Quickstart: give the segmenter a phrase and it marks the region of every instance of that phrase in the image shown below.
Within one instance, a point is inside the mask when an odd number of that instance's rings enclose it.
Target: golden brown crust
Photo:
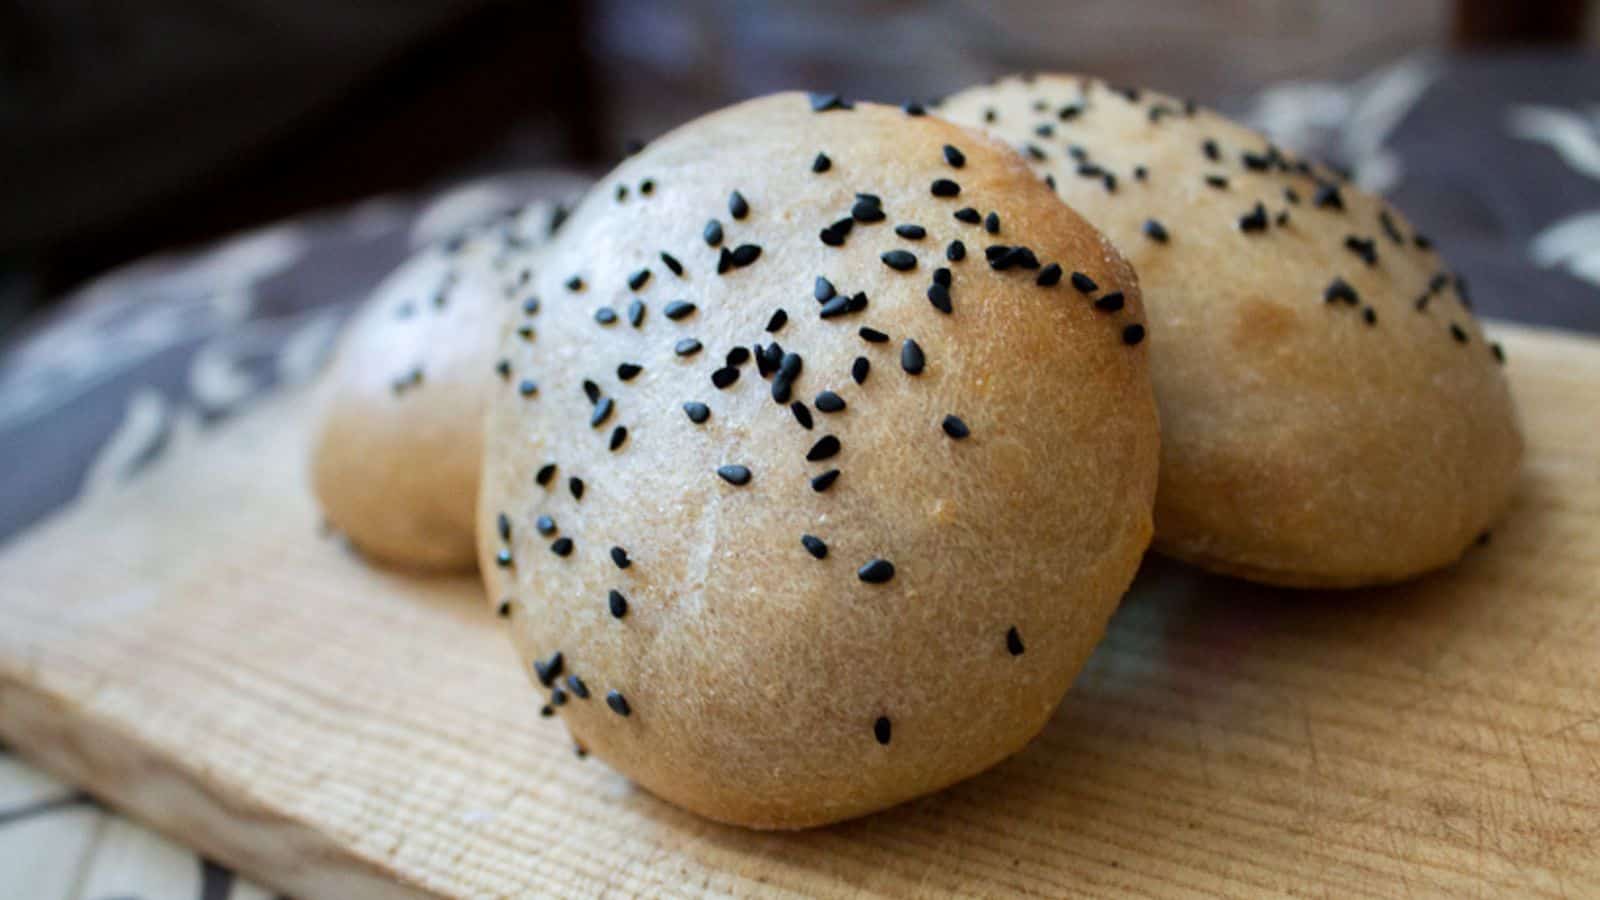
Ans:
[[[426,249],[402,265],[376,288],[347,330],[328,378],[333,386],[311,459],[312,483],[326,518],[366,555],[390,565],[425,570],[470,570],[476,561],[473,533],[482,451],[482,417],[488,389],[495,379],[494,356],[503,311],[517,301],[517,286],[529,266],[529,253],[544,240],[554,208],[539,202],[524,209],[512,220],[481,228],[460,241]]]
[[[1061,197],[1107,233],[1137,269],[1151,310],[1154,378],[1163,434],[1156,549],[1230,574],[1290,586],[1350,586],[1403,579],[1453,562],[1507,504],[1523,447],[1505,378],[1446,265],[1398,212],[1321,168],[1302,168],[1248,128],[1155,92],[1119,93],[1092,79],[1038,75],[957,93],[938,112],[1024,147],[1036,171],[1053,178]],[[1155,240],[1146,223],[1154,218],[1165,231],[1166,241]]]
[[[1012,151],[948,123],[866,103],[815,112],[801,94],[750,101],[694,122],[654,143],[604,179],[551,247],[535,286],[544,300],[535,343],[504,342],[517,374],[539,382],[533,398],[503,389],[490,402],[479,550],[491,601],[509,601],[512,634],[524,659],[543,666],[562,653],[550,700],[580,743],[656,794],[711,818],[756,827],[797,828],[857,816],[966,778],[1021,748],[1045,722],[1096,642],[1149,541],[1158,439],[1143,345],[1122,338],[1144,319],[1132,271],[1095,230],[1057,202]],[[811,430],[773,392],[781,376],[735,356],[738,379],[720,390],[711,379],[732,350],[776,342],[801,359],[790,400],[804,402]],[[1049,262],[1089,274],[1104,294],[1122,291],[1123,309],[1103,312],[1068,283],[1037,284]],[[836,248],[819,233],[851,213],[858,191],[879,196],[884,222],[857,221]],[[866,294],[867,309],[824,319],[813,288],[821,275],[843,295]],[[939,313],[927,296],[939,268],[951,270],[950,314]],[[1002,271],[985,262],[989,245],[1026,245],[1040,268],[1019,252]],[[999,217],[998,235],[953,217],[967,206]],[[893,562],[892,579],[868,584],[857,570],[876,558]],[[907,338],[922,348],[926,368],[912,376],[900,364]],[[947,414],[959,417],[971,433],[958,441],[941,428]],[[718,476],[723,465],[749,467],[742,486]],[[896,271],[881,255],[906,250],[914,267]],[[959,197],[933,196],[933,180],[957,182]],[[812,479],[833,468],[841,473],[826,491],[813,490]],[[682,404],[706,403],[710,418],[696,425]],[[666,316],[669,300],[695,304],[681,319]],[[826,542],[825,559],[808,552],[803,534]],[[857,356],[871,361],[863,384],[851,378]],[[965,260],[946,261],[952,239],[965,242]],[[710,218],[723,232],[716,249],[703,236]],[[821,391],[835,391],[847,406],[831,413]],[[627,717],[607,705],[611,690],[626,698]],[[678,356],[674,345],[693,337],[702,349]],[[612,616],[610,591],[626,599],[625,615]],[[946,160],[946,143],[965,156],[959,169]],[[880,344],[859,336],[863,326],[888,335]],[[566,676],[580,678],[588,699],[576,697]],[[637,327],[629,322],[634,299],[645,307]],[[618,314],[610,325],[595,320],[601,307]],[[788,321],[767,331],[778,308]],[[620,364],[643,366],[625,380]]]

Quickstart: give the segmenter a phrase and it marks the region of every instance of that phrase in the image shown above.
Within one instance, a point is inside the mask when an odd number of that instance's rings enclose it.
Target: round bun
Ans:
[[[741,104],[681,127],[625,162],[591,193],[541,260],[532,343],[510,334],[501,346],[516,372],[491,398],[479,536],[482,571],[547,702],[582,746],[661,797],[717,820],[764,828],[804,827],[858,816],[971,776],[1021,748],[1043,726],[1095,644],[1149,541],[1159,442],[1133,271],[1095,230],[1062,205],[1009,148],[928,115],[831,97],[782,94]],[[1071,286],[1074,271],[1099,287],[1090,297]]]
[[[1465,286],[1401,214],[1327,170],[1303,163],[1275,148],[1267,139],[1214,113],[1154,92],[1118,90],[1084,77],[1017,77],[954,95],[939,110],[952,121],[982,128],[1019,148],[1068,203],[1105,232],[1136,267],[1148,302],[1163,446],[1156,514],[1156,549],[1222,572],[1289,586],[1350,586],[1404,579],[1455,561],[1504,507],[1514,484],[1522,447],[1498,347],[1488,342],[1468,310]]]
[[[386,564],[423,570],[470,570],[476,559],[473,531],[481,460],[483,410],[496,372],[494,352],[505,307],[518,301],[518,282],[530,278],[529,255],[558,221],[555,206],[537,202],[508,218],[425,250],[404,263],[376,288],[345,333],[328,377],[330,395],[311,458],[312,485],[326,518],[364,554]]]

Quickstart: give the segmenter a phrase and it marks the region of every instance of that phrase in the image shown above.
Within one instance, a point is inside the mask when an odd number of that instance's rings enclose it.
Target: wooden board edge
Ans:
[[[413,883],[397,882],[389,872],[308,823],[280,814],[260,804],[228,798],[203,773],[174,764],[136,737],[92,713],[72,712],[66,700],[35,689],[0,670],[0,737],[19,755],[53,775],[84,790],[102,802],[207,857],[223,863],[262,884],[295,897],[375,898],[415,898],[429,900],[442,896]]]

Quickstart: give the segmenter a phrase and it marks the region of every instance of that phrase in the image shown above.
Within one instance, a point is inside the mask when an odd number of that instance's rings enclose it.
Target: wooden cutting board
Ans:
[[[559,722],[538,718],[538,701],[471,580],[414,580],[366,567],[320,530],[303,474],[310,394],[286,394],[172,452],[125,487],[68,510],[0,551],[0,735],[38,763],[182,841],[275,887],[304,896],[555,894],[1058,895],[1600,895],[1600,344],[1586,339],[1501,327],[1531,448],[1515,508],[1490,541],[1453,570],[1401,588],[1340,593],[1271,591],[1152,561],[1117,615],[1107,638],[1046,731],[1021,755],[954,789],[860,821],[802,833],[755,833],[708,823],[651,798],[595,760],[578,760]]]

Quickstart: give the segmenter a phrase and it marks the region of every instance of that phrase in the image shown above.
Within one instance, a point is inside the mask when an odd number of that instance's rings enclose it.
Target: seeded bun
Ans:
[[[957,94],[939,108],[951,121],[981,128],[1021,149],[1036,171],[1052,180],[1060,196],[1108,235],[1136,267],[1150,308],[1154,383],[1161,416],[1163,447],[1156,515],[1156,549],[1231,575],[1289,586],[1351,586],[1404,579],[1453,562],[1507,505],[1523,449],[1497,346],[1488,342],[1468,309],[1465,285],[1400,213],[1323,168],[1305,164],[1276,149],[1265,138],[1210,111],[1153,92],[1120,91],[1088,78],[1013,78]]]
[[[345,334],[328,377],[334,383],[311,460],[313,486],[326,518],[366,555],[389,565],[426,570],[470,570],[476,561],[473,533],[482,449],[482,416],[490,386],[497,381],[494,353],[505,308],[519,302],[518,281],[530,277],[529,254],[544,241],[555,220],[555,207],[541,202],[465,236],[425,250],[403,264],[376,288]]]
[[[1100,636],[1150,537],[1158,438],[1133,272],[1096,231],[1060,204],[1012,150],[931,116],[831,97],[783,94],[738,105],[679,128],[629,160],[596,187],[549,249],[533,286],[542,300],[533,343],[509,335],[502,348],[516,373],[491,399],[480,517],[481,569],[547,706],[584,747],[659,796],[717,820],[763,828],[800,828],[858,816],[969,777],[1020,749],[1043,726]],[[1095,280],[1100,307],[1068,282],[1072,271]]]

